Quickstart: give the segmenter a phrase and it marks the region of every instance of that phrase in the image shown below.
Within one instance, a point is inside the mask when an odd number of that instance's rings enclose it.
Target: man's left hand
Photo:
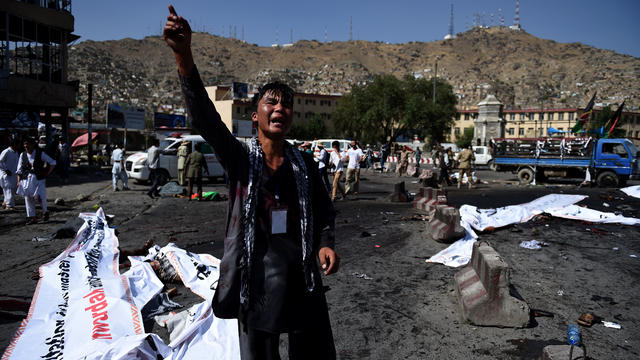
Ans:
[[[318,254],[321,266],[323,271],[325,275],[329,275],[334,273],[338,271],[340,259],[336,252],[332,249],[328,247],[324,247],[319,250]]]

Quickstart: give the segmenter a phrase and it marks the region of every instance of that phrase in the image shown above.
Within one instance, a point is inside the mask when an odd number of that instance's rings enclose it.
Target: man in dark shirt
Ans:
[[[246,359],[279,359],[279,337],[281,333],[289,333],[289,358],[294,359],[335,359],[335,351],[326,302],[321,281],[319,265],[326,276],[338,270],[339,259],[334,250],[334,209],[320,178],[312,156],[298,151],[284,139],[292,124],[293,90],[279,82],[264,85],[257,96],[257,110],[251,114],[259,135],[247,144],[238,141],[227,129],[206,93],[193,60],[191,50],[191,30],[187,21],[177,15],[173,7],[169,6],[170,13],[164,31],[164,38],[173,51],[178,67],[183,92],[192,124],[212,146],[229,179],[229,211],[226,221],[225,251],[220,266],[220,275],[212,305],[214,314],[221,318],[238,318],[241,358]]]

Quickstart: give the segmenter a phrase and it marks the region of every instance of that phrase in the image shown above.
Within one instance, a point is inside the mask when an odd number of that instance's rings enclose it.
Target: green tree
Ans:
[[[591,121],[590,130],[590,134],[595,137],[605,137],[612,126],[615,119],[611,119],[614,115],[615,111],[612,110],[610,106],[605,106],[601,111],[594,115]],[[626,131],[623,126],[624,122],[624,115],[619,120],[610,137],[611,138],[622,138],[626,136]],[[600,129],[604,127],[602,136],[600,133]]]
[[[463,128],[463,135],[457,138],[456,137],[455,144],[456,144],[458,148],[463,148],[468,146],[472,144],[472,142],[474,134],[474,127]]]
[[[287,136],[294,139],[302,139],[325,138],[327,135],[327,129],[324,122],[319,114],[314,113],[312,119],[304,123],[293,124]]]
[[[334,124],[337,133],[347,138],[352,137],[357,139],[364,143],[393,142],[401,134],[415,132],[434,141],[441,141],[444,137],[444,131],[453,124],[453,118],[456,113],[457,98],[453,93],[451,86],[443,80],[437,79],[436,104],[433,103],[433,84],[431,80],[421,78],[417,79],[408,75],[401,80],[390,74],[375,75],[373,81],[366,85],[353,87],[351,92],[343,97],[338,108],[333,114]]]

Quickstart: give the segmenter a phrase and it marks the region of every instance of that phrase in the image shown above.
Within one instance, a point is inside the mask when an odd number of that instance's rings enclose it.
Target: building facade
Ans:
[[[520,109],[502,110],[501,115],[504,125],[504,138],[524,138],[552,136],[572,129],[583,110],[576,108],[556,108],[552,109]],[[479,117],[479,109],[458,110],[455,122],[447,135],[449,141],[454,141],[464,135],[464,129],[474,127],[474,132],[478,131],[476,123]],[[620,123],[616,128],[625,130],[627,138],[640,141],[640,112],[631,112],[623,111]],[[602,110],[594,109],[594,116]],[[476,142],[479,136],[474,136]],[[549,128],[553,129],[549,133]]]
[[[233,87],[225,85],[219,85],[217,86],[210,86],[205,88],[212,102],[221,116],[222,120],[228,128],[235,136],[244,137],[249,137],[256,133],[256,129],[252,126],[251,117],[253,109],[252,98],[256,93],[251,93],[245,98],[240,98],[234,94]],[[312,119],[315,114],[318,114],[324,122],[327,129],[333,130],[333,125],[331,121],[331,115],[337,108],[341,96],[337,95],[325,95],[317,94],[295,93],[293,101],[293,124],[303,124]]]
[[[79,38],[73,33],[74,27],[74,18],[71,12],[71,0],[5,0],[0,2],[0,128],[5,132],[15,131],[32,132],[39,122],[44,122],[49,136],[52,123],[60,124],[65,135],[68,127],[68,110],[76,106],[77,83],[69,83],[67,78],[68,44]]]

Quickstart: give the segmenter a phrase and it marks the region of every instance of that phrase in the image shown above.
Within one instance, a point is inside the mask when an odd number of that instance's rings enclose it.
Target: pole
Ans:
[[[91,166],[93,165],[93,161],[92,156],[93,156],[92,145],[92,102],[93,84],[88,84],[88,114],[87,118],[88,124],[88,165]]]
[[[435,104],[436,98],[436,88],[437,70],[437,58],[436,56],[435,65],[433,81],[433,104]]]

